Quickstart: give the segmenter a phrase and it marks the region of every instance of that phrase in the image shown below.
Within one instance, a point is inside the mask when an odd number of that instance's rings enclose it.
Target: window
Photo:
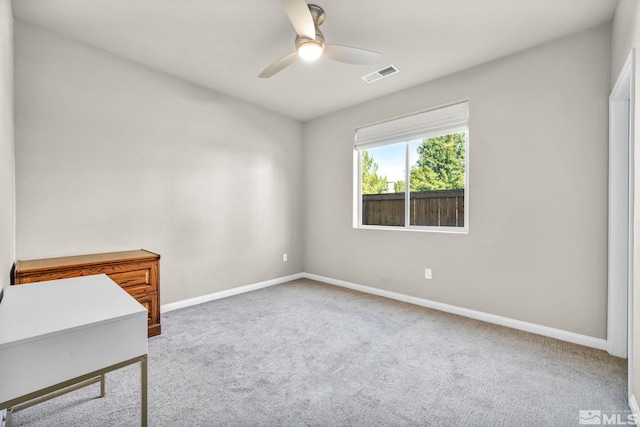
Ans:
[[[355,149],[358,171],[357,216],[354,222],[357,227],[378,227],[400,229],[468,232],[468,176],[467,172],[468,158],[468,101],[356,129]]]

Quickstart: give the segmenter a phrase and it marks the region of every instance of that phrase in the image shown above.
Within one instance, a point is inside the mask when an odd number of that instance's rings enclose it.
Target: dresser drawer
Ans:
[[[109,278],[118,284],[133,296],[157,291],[156,282],[151,280],[151,267],[144,269],[108,274]]]

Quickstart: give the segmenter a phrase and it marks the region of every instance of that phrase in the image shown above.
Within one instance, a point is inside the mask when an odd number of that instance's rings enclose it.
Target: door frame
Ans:
[[[633,340],[633,295],[634,223],[634,133],[635,49],[632,49],[611,92],[609,99],[609,208],[608,231],[608,293],[607,338],[608,352],[615,356],[628,358],[628,393],[630,399],[633,395],[633,368],[632,364]]]

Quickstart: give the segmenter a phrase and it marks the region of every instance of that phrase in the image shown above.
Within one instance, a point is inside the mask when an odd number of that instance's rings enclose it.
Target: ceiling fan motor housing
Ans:
[[[323,9],[319,6],[313,4],[309,4],[308,6],[314,22],[316,24],[316,28],[320,26],[324,22],[325,18],[325,13]]]

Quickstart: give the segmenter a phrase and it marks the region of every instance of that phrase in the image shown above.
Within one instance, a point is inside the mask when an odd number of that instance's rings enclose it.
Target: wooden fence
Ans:
[[[447,190],[416,192],[410,192],[410,224],[418,226],[441,226],[464,227],[464,189],[457,190]],[[405,193],[387,193],[380,194],[363,195],[362,206],[362,225],[403,226],[405,218]]]

